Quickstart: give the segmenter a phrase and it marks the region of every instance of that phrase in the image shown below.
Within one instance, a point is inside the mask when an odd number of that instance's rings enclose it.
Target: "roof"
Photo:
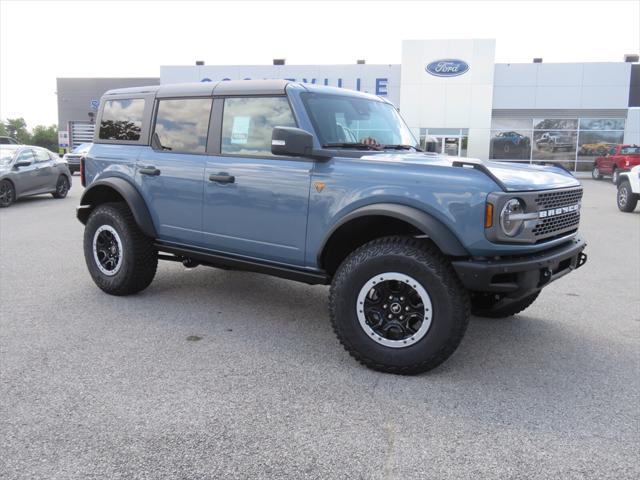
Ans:
[[[329,93],[345,95],[355,95],[380,100],[380,98],[370,94],[341,88],[274,79],[276,80],[234,80],[211,82],[183,83],[155,85],[115,89],[106,92],[104,96],[117,95],[154,94],[159,98],[190,96],[231,95],[282,95],[290,84],[301,89],[318,93]]]

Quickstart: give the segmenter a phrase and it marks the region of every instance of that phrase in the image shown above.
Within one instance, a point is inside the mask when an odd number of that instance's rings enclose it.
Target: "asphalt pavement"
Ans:
[[[260,275],[201,267],[191,270],[170,262],[161,262],[154,283],[141,294],[124,298],[104,295],[89,278],[82,251],[82,227],[73,214],[81,192],[78,177],[67,200],[55,200],[48,196],[26,199],[0,212],[0,478],[83,479],[361,478],[504,479],[637,479],[640,475],[640,206],[632,215],[617,211],[614,185],[585,179],[582,230],[588,241],[588,264],[545,289],[536,303],[522,314],[503,320],[473,318],[459,350],[442,366],[421,376],[403,377],[369,371],[350,358],[333,335],[327,316],[327,287],[306,285]]]

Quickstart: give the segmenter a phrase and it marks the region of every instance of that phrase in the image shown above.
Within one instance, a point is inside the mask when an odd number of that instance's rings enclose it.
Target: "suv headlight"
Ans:
[[[518,235],[524,223],[524,217],[525,205],[523,201],[516,198],[514,198],[507,201],[502,208],[500,215],[500,226],[504,234],[510,237]]]

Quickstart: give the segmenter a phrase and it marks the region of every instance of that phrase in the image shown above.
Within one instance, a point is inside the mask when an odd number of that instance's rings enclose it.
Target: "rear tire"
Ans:
[[[509,317],[521,312],[527,308],[538,298],[540,291],[534,293],[517,301],[501,307],[499,305],[497,308],[489,305],[481,299],[472,299],[471,304],[471,313],[476,316],[491,318],[504,318]]]
[[[612,184],[613,182],[616,186],[618,181],[619,175],[618,169],[614,167],[612,171]]]
[[[417,374],[433,369],[445,361],[457,348],[465,332],[469,318],[469,301],[467,293],[447,260],[436,248],[416,239],[395,236],[378,239],[364,245],[353,252],[345,259],[334,276],[330,293],[330,317],[333,328],[340,342],[352,357],[369,368],[384,372],[400,374]]]
[[[143,290],[152,282],[157,268],[158,258],[152,239],[144,235],[137,225],[130,210],[124,202],[99,204],[91,213],[85,226],[84,239],[84,253],[86,263],[92,278],[98,287],[108,294],[115,295],[127,295],[136,293]]]
[[[625,179],[621,181],[618,187],[617,201],[617,205],[620,211],[630,213],[628,212],[633,212],[636,207],[638,199],[633,193],[629,181]]]
[[[592,178],[595,180],[601,180],[602,178],[602,174],[601,174],[598,166],[596,165],[594,165],[592,171]]]
[[[15,189],[12,183],[8,180],[2,180],[0,183],[0,208],[5,208],[9,206],[14,203],[16,197],[15,193]]]

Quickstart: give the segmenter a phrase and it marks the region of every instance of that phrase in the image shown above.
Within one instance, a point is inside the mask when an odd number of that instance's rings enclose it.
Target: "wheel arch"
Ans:
[[[156,238],[157,234],[149,211],[143,198],[135,186],[128,181],[117,177],[100,180],[90,185],[83,194],[80,202],[80,206],[77,211],[77,219],[85,225],[91,212],[97,206],[104,203],[111,202],[123,201],[127,204],[133,215],[136,223],[145,235],[152,238]]]
[[[433,242],[438,249],[446,255],[458,257],[468,256],[469,254],[457,237],[440,221],[427,213],[412,207],[400,204],[383,203],[364,206],[353,211],[341,218],[329,231],[322,242],[317,258],[318,265],[328,273],[332,275],[343,260],[355,249],[374,239],[392,235],[400,235],[423,236]]]

